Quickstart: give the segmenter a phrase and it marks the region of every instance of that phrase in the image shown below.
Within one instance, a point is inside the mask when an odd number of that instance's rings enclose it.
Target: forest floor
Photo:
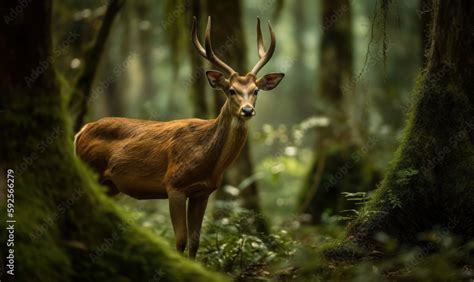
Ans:
[[[405,248],[397,245],[396,241],[383,234],[379,234],[377,238],[383,248],[379,251],[361,255],[357,250],[343,247],[342,240],[345,236],[346,225],[348,218],[325,214],[321,224],[317,226],[304,225],[297,219],[293,218],[272,226],[270,234],[257,233],[254,229],[254,215],[250,212],[239,208],[236,203],[217,203],[206,215],[197,260],[210,269],[224,273],[236,281],[309,281],[328,280],[361,281],[377,281],[389,279],[410,279],[418,281],[428,281],[442,277],[449,280],[473,278],[472,265],[468,259],[474,250],[474,243],[462,243],[450,234],[439,230],[421,235],[429,243],[422,247]],[[130,209],[137,213],[140,224],[153,230],[157,236],[164,237],[169,243],[170,247],[174,246],[174,237],[165,201],[140,202],[140,207]],[[136,202],[123,196],[119,201],[131,207],[137,207]],[[222,209],[225,216],[218,219],[212,218],[218,209]]]

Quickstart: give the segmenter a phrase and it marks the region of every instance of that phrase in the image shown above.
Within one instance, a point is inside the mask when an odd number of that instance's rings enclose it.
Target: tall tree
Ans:
[[[186,5],[186,13],[188,21],[186,28],[189,33],[189,44],[188,42],[189,49],[189,53],[191,64],[191,74],[189,83],[191,99],[193,106],[194,110],[194,114],[196,117],[206,119],[209,115],[209,110],[206,101],[205,97],[206,89],[206,82],[204,76],[205,72],[202,58],[198,54],[194,46],[191,42],[191,30],[190,28],[192,19],[194,16],[200,18],[201,12],[201,1],[186,0],[185,7]],[[202,20],[197,22],[198,30],[200,30],[200,24]]]
[[[50,59],[52,55],[51,26],[51,0],[31,1],[23,8],[21,16],[14,18],[11,22],[1,21],[0,28],[3,39],[0,43],[0,49],[4,62],[0,68],[1,105],[8,105],[2,109],[0,122],[3,136],[0,166],[4,172],[12,168],[15,179],[15,219],[21,223],[16,225],[14,253],[16,261],[15,280],[22,281],[75,281],[126,280],[141,281],[151,279],[159,279],[165,281],[182,280],[221,281],[222,278],[209,273],[194,263],[188,262],[172,251],[159,239],[135,225],[132,218],[119,209],[110,199],[106,198],[95,183],[95,179],[73,155],[71,122],[64,106],[65,93],[61,93],[59,81]],[[0,14],[7,15],[18,7],[17,1],[1,1]],[[6,238],[5,220],[2,220],[1,237]]]
[[[307,21],[305,12],[308,8],[306,2],[302,0],[297,0],[292,3],[294,31],[292,34],[296,49],[296,53],[294,57],[293,65],[299,67],[292,70],[296,75],[291,84],[294,97],[291,97],[291,103],[294,103],[300,115],[308,115],[313,113],[314,108],[312,103],[308,103],[312,88],[312,83],[314,79],[309,80],[308,82],[306,73],[312,73],[307,67],[305,59],[307,54],[305,44],[305,32],[307,29]]]
[[[421,55],[422,61],[422,65],[424,66],[426,65],[426,61],[427,55],[426,53],[429,46],[430,23],[431,19],[432,9],[433,8],[431,5],[432,1],[430,0],[420,0],[419,4],[418,13],[421,19],[420,24],[421,49],[422,54]]]
[[[328,127],[319,129],[313,150],[313,163],[306,178],[300,197],[300,212],[312,214],[312,223],[319,223],[323,212],[328,209],[338,212],[348,207],[341,192],[354,190],[353,186],[359,186],[359,189],[365,189],[371,181],[362,174],[365,165],[363,161],[354,160],[353,157],[356,152],[357,148],[352,140],[351,131],[348,127],[348,112],[345,106],[349,97],[353,93],[344,93],[353,76],[352,18],[350,0],[323,0],[322,5],[322,15],[321,19],[322,35],[319,60],[320,71],[318,77],[319,82],[318,97],[325,109],[318,109],[323,114],[329,117],[330,122]]]
[[[472,34],[474,23],[471,18],[474,13],[474,2],[467,0],[433,0],[430,4],[433,8],[429,41],[429,48],[427,64],[421,75],[412,98],[412,106],[406,126],[404,137],[374,197],[361,212],[361,216],[349,226],[347,241],[372,249],[378,246],[374,238],[375,234],[382,232],[396,239],[403,244],[418,244],[418,234],[439,227],[444,228],[466,240],[474,238],[474,195],[472,191],[474,184],[474,94],[472,90],[474,86],[474,38]]]
[[[214,24],[212,34],[218,56],[225,59],[231,66],[241,73],[245,73],[248,71],[246,61],[247,48],[241,19],[242,13],[241,2],[238,0],[225,1],[209,0],[207,4],[208,13],[212,18]],[[239,157],[225,175],[224,182],[236,186],[254,173],[254,166],[251,157],[251,151],[249,142],[246,143],[241,152]],[[268,228],[262,215],[261,210],[258,193],[257,182],[252,181],[241,193],[242,206],[254,212],[257,216],[256,218],[257,230],[263,232],[267,232]],[[215,107],[215,112],[218,113],[225,100],[225,96],[220,93],[215,93],[214,97]],[[228,16],[230,12],[233,16]]]
[[[152,20],[153,2],[149,0],[141,0],[134,3],[137,16],[138,26],[139,50],[140,54],[139,58],[143,73],[143,81],[142,94],[144,101],[150,100],[153,98],[155,90],[153,75],[153,58],[152,54],[153,50],[153,22]]]
[[[74,121],[74,128],[77,132],[83,124],[85,117],[88,112],[89,104],[89,99],[91,95],[92,86],[102,55],[114,21],[117,15],[124,3],[124,0],[113,0],[108,2],[106,12],[100,29],[93,46],[88,50],[84,58],[85,66],[82,72],[74,86],[72,94],[69,103],[69,107],[73,115]]]
[[[126,114],[126,107],[113,109],[113,105],[126,105],[126,101],[130,96],[130,92],[132,81],[129,66],[129,61],[134,53],[137,52],[132,43],[134,40],[133,36],[140,32],[135,33],[136,21],[135,14],[133,13],[134,3],[132,2],[127,2],[119,20],[120,35],[117,39],[117,52],[114,57],[114,62],[115,66],[112,67],[110,75],[114,78],[111,84],[115,91],[110,91],[113,89],[108,89],[106,97],[109,110],[113,110],[115,112],[114,116]],[[142,98],[146,99],[148,93],[142,88]],[[146,73],[143,78],[145,83],[150,83],[145,81],[150,78]],[[136,56],[142,61],[142,53],[140,49],[140,55]],[[117,71],[118,68],[122,71]]]
[[[108,81],[104,86],[104,92],[106,112],[107,116],[120,116],[124,115],[126,110],[125,101],[126,96],[123,90],[122,84],[125,78],[121,77],[116,77],[117,75],[116,71],[118,66],[122,63],[123,57],[122,59],[123,50],[128,45],[124,44],[119,44],[118,42],[122,43],[122,36],[117,39],[115,36],[110,43],[108,50],[106,50],[103,61],[101,64],[101,69],[98,73],[97,81]],[[99,95],[103,93],[98,92],[93,95]],[[124,32],[120,34],[126,34]]]

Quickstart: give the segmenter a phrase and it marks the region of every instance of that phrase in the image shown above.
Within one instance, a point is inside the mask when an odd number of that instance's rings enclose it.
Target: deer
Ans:
[[[170,215],[175,237],[177,251],[182,254],[185,250],[189,240],[189,258],[195,259],[199,246],[201,228],[209,196],[221,185],[224,172],[238,156],[247,139],[248,121],[256,115],[255,107],[258,91],[268,91],[274,89],[284,77],[284,73],[268,73],[257,80],[257,72],[265,66],[271,58],[275,50],[275,36],[269,21],[268,25],[271,39],[269,48],[265,50],[260,27],[260,19],[257,17],[257,47],[259,59],[251,71],[244,75],[239,74],[216,55],[211,45],[211,17],[208,17],[204,48],[200,42],[197,33],[197,20],[194,16],[192,26],[192,41],[199,54],[220,70],[206,70],[206,76],[210,86],[226,95],[226,100],[216,118],[207,120],[194,118],[168,121],[142,120],[117,117],[106,117],[84,125],[75,136],[74,145],[76,155],[99,175],[99,182],[107,188],[107,195],[112,196],[122,193],[138,200],[149,199],[168,199]]]

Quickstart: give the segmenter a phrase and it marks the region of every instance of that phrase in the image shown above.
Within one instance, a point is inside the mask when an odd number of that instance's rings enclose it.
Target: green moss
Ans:
[[[474,196],[472,192],[474,185],[474,147],[472,140],[474,133],[474,105],[469,99],[469,95],[461,88],[463,84],[451,69],[433,70],[431,76],[423,73],[419,77],[403,139],[379,186],[371,200],[360,212],[360,216],[354,221],[350,223],[346,234],[338,241],[319,248],[318,252],[322,256],[317,267],[307,271],[307,275],[316,275],[321,279],[331,279],[335,276],[356,279],[363,276],[365,281],[373,280],[377,281],[391,276],[395,277],[430,281],[434,278],[445,277],[453,280],[454,275],[462,275],[463,270],[459,266],[471,264],[469,255],[472,250],[467,242],[474,237]],[[422,234],[434,234],[439,239],[434,243],[424,240]],[[456,241],[463,247],[444,247]],[[333,270],[325,273],[320,270],[325,268]],[[445,73],[442,77],[438,73]]]
[[[2,167],[14,168],[16,185],[15,193],[16,229],[15,244],[16,266],[16,281],[147,281],[151,279],[163,281],[223,281],[224,277],[211,273],[198,264],[187,260],[170,248],[162,240],[136,224],[132,215],[115,204],[113,200],[106,197],[97,183],[97,177],[73,155],[71,123],[67,116],[64,100],[60,95],[56,83],[48,83],[44,83],[34,89],[19,88],[9,93],[12,107],[16,109],[7,113],[2,121],[9,125],[4,127],[9,138],[4,147],[5,151]],[[2,221],[1,234],[5,239],[5,221]],[[14,99],[23,96],[29,98]]]
[[[471,140],[474,133],[474,108],[466,93],[457,85],[463,85],[450,69],[433,70],[431,75],[422,74],[415,92],[413,107],[410,113],[403,139],[374,197],[364,209],[359,218],[351,224],[348,235],[354,242],[367,247],[377,247],[375,235],[382,232],[404,244],[417,244],[419,233],[438,227],[448,228],[450,232],[457,234],[466,239],[474,237],[474,196],[472,192],[474,185],[474,146]],[[439,72],[445,75],[440,77]]]

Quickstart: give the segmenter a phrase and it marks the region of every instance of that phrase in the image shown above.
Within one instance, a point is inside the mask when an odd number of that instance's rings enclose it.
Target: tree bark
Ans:
[[[107,86],[105,90],[105,96],[106,104],[107,116],[122,116],[126,113],[124,99],[126,96],[123,95],[125,91],[121,91],[120,85],[123,79],[113,79]],[[104,73],[106,77],[110,77],[114,75],[113,71],[120,62],[117,61],[117,54],[109,52],[106,64],[106,69]],[[119,48],[122,49],[123,45]],[[119,57],[122,58],[122,56]]]
[[[421,52],[422,64],[423,68],[426,64],[427,60],[426,61],[427,56],[426,52],[428,51],[429,45],[430,24],[432,12],[433,7],[431,5],[433,0],[420,0],[419,6],[420,26],[421,48]]]
[[[293,65],[298,67],[297,72],[302,74],[312,72],[308,69],[305,58],[308,52],[306,52],[305,39],[305,31],[307,28],[307,21],[305,11],[307,8],[306,3],[302,0],[297,0],[292,2],[292,6],[294,32],[292,32],[292,38],[295,43],[296,53],[293,58]],[[314,111],[314,105],[309,98],[312,91],[308,86],[313,84],[314,79],[308,80],[305,75],[295,75],[295,79],[285,83],[291,83],[291,87],[293,94],[291,101],[293,107],[297,108],[300,115],[312,114]]]
[[[133,45],[135,32],[133,32],[134,28],[133,23],[134,23],[133,14],[130,9],[126,9],[121,13],[120,24],[121,35],[119,38],[118,43],[117,62],[112,71],[111,75],[115,78],[112,84],[115,84],[116,90],[114,93],[108,92],[108,99],[112,99],[107,101],[111,105],[118,103],[123,105],[123,111],[117,116],[121,116],[127,113],[126,101],[131,97],[130,92],[132,80],[130,73],[129,62],[136,53],[136,50]],[[117,69],[117,65],[123,67],[121,72],[114,73],[114,69]],[[142,54],[136,57],[140,60],[142,60]],[[145,74],[144,80],[150,79]],[[120,108],[116,109],[120,111]],[[144,95],[148,95],[143,93],[142,93]],[[116,101],[111,101],[113,99]]]
[[[219,281],[223,278],[209,273],[196,264],[186,261],[160,240],[133,223],[134,217],[120,209],[100,191],[95,179],[89,171],[73,154],[71,124],[63,102],[64,97],[57,79],[54,66],[48,61],[52,54],[51,33],[51,0],[31,1],[23,10],[23,14],[8,23],[1,21],[0,28],[3,38],[0,43],[0,51],[5,61],[0,70],[1,104],[9,107],[2,109],[0,122],[2,127],[2,157],[0,165],[3,172],[13,168],[15,179],[15,231],[15,281],[146,281],[151,278],[166,281],[186,280]],[[0,5],[0,14],[6,15],[17,6],[17,1],[2,1]],[[0,236],[6,238],[5,220],[1,220]]]
[[[143,72],[143,80],[142,97],[144,102],[149,101],[153,99],[155,93],[155,89],[153,75],[153,59],[152,55],[153,49],[153,32],[152,26],[153,22],[150,16],[152,10],[152,6],[153,2],[149,0],[141,0],[134,3],[136,9],[139,30],[138,34],[139,40],[140,61]],[[144,25],[141,23],[148,23],[148,25]]]
[[[353,71],[352,36],[352,21],[350,0],[323,0],[322,5],[322,20],[321,25],[323,34],[321,42],[319,64],[321,68],[318,78],[319,82],[318,97],[325,108],[318,111],[331,119],[328,128],[319,128],[317,134],[313,151],[313,162],[306,177],[300,197],[300,212],[307,213],[312,216],[311,222],[315,224],[320,223],[322,213],[327,210],[337,213],[341,211],[352,207],[345,202],[341,192],[354,192],[369,189],[366,185],[372,182],[372,175],[364,176],[365,160],[354,160],[353,155],[357,153],[357,147],[352,144],[351,130],[348,126],[348,113],[344,103],[353,97],[344,97],[354,93],[343,93],[348,89],[347,85],[352,81]],[[348,183],[349,179],[356,182]]]
[[[189,48],[189,53],[191,65],[191,74],[189,82],[187,85],[190,89],[190,95],[193,106],[195,116],[204,119],[208,118],[209,114],[209,110],[205,99],[206,89],[205,73],[203,59],[199,55],[194,46],[191,40],[192,36],[190,26],[191,26],[191,22],[194,16],[201,20],[197,22],[197,29],[200,30],[200,23],[204,21],[200,18],[201,12],[201,3],[198,1],[186,0],[186,3],[185,3],[188,21],[187,29],[189,32],[188,36],[189,40],[188,44]]]
[[[208,14],[212,17],[213,21],[212,39],[214,48],[218,56],[233,67],[238,73],[247,73],[246,54],[247,49],[241,19],[241,3],[237,0],[227,1],[209,0],[207,4],[208,6]],[[254,173],[253,168],[253,163],[250,155],[251,150],[249,142],[247,141],[241,152],[239,157],[228,170],[225,176],[224,184],[230,184],[237,187],[243,180],[249,177]],[[257,182],[252,182],[240,195],[242,202],[242,206],[252,211],[256,214],[256,225],[259,232],[268,232],[268,227],[261,213],[261,209],[259,200]],[[219,113],[220,109],[225,101],[225,96],[221,93],[214,93],[215,113]],[[218,196],[223,197],[222,190],[217,190]],[[230,12],[233,16],[228,16]]]
[[[473,1],[435,0],[432,3],[433,10],[430,34],[430,46],[427,65],[413,97],[411,110],[403,139],[386,174],[373,199],[364,209],[361,216],[349,226],[347,241],[369,249],[378,248],[378,243],[374,238],[375,234],[382,232],[398,240],[399,244],[419,244],[417,235],[422,232],[429,231],[436,227],[445,228],[450,232],[466,240],[474,238],[474,195],[472,191],[474,184],[474,94],[473,90],[474,79],[473,22],[471,18],[474,13],[474,5]]]

